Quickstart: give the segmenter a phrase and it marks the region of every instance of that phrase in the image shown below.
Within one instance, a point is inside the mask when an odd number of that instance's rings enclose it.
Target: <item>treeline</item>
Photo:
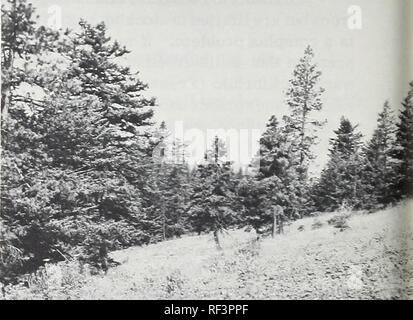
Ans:
[[[253,161],[258,170],[255,175],[246,175],[233,169],[232,164],[225,160],[225,143],[217,137],[201,164],[191,168],[185,161],[185,149],[182,142],[174,141],[168,145],[166,124],[156,124],[152,118],[157,100],[144,96],[147,85],[139,79],[138,73],[122,65],[122,58],[130,52],[108,36],[104,22],[94,26],[82,20],[79,24],[79,31],[54,31],[36,24],[34,8],[23,0],[10,0],[2,6],[1,162],[1,193],[0,282],[15,281],[19,275],[33,271],[47,262],[75,259],[101,269],[109,268],[107,253],[112,250],[170,239],[184,234],[212,232],[219,248],[221,230],[236,227],[253,227],[259,235],[276,231],[274,216],[281,220],[296,219],[316,211],[330,211],[342,208],[376,210],[412,195],[413,82],[397,119],[387,101],[377,119],[377,127],[371,139],[363,145],[357,126],[344,117],[331,140],[328,163],[317,180],[309,176],[309,166],[315,157],[311,150],[318,138],[317,131],[326,122],[318,119],[324,90],[318,85],[321,74],[313,60],[313,50],[308,46],[294,70],[286,98],[291,112],[280,120],[272,116],[260,140],[260,149]]]

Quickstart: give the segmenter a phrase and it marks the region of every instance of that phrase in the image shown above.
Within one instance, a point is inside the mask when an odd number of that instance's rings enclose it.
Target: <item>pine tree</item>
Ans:
[[[8,117],[9,109],[15,106],[19,102],[26,102],[35,103],[36,101],[28,95],[21,95],[15,91],[23,83],[30,85],[42,85],[37,76],[39,64],[29,64],[36,60],[42,52],[50,53],[58,38],[58,33],[44,27],[36,25],[35,8],[25,0],[9,0],[1,6],[2,35],[2,56],[1,60],[2,78],[1,87],[2,91],[1,100],[1,113],[3,123]]]
[[[115,61],[129,53],[127,49],[107,36],[106,26],[103,22],[93,26],[81,19],[80,24],[81,32],[72,37],[66,49],[71,62],[70,76],[80,81],[81,90],[73,93],[84,94],[96,97],[100,103],[96,111],[102,115],[98,124],[107,127],[107,144],[122,143],[130,143],[137,140],[141,143],[141,149],[148,149],[148,130],[152,124],[153,109],[155,102],[155,98],[147,99],[142,94],[149,86],[136,77],[138,73],[132,73],[129,67],[123,66]]]
[[[38,140],[38,136],[33,127],[36,119],[30,116],[39,106],[39,102],[31,96],[30,91],[35,87],[40,89],[45,76],[38,72],[39,66],[33,63],[40,56],[50,54],[51,48],[55,43],[57,34],[43,27],[37,25],[34,15],[35,9],[24,0],[10,0],[2,5],[2,61],[1,65],[2,75],[1,87],[2,91],[1,102],[1,165],[2,173],[1,180],[0,277],[6,281],[10,280],[17,274],[33,270],[42,260],[46,256],[56,256],[56,251],[53,247],[55,239],[42,216],[37,214],[44,203],[44,199],[38,196],[37,191],[44,186],[35,183],[43,178],[42,170],[49,160],[44,153],[41,145]],[[21,92],[22,84],[30,88],[25,95]]]
[[[152,148],[152,158],[157,162],[162,163],[166,162],[168,150],[168,138],[170,134],[166,127],[166,125],[164,121],[158,126],[160,127],[155,129],[155,132],[152,133],[152,139],[151,143],[153,147]]]
[[[293,73],[293,77],[290,81],[290,86],[287,92],[287,102],[290,108],[290,114],[283,117],[284,123],[283,132],[288,153],[287,157],[289,160],[291,168],[289,174],[291,176],[290,183],[291,195],[294,199],[291,199],[292,215],[297,216],[301,216],[307,213],[311,210],[311,203],[309,195],[310,185],[308,179],[308,172],[310,163],[314,156],[311,150],[312,146],[317,143],[317,130],[321,128],[325,122],[317,119],[315,112],[320,111],[322,107],[321,97],[324,89],[318,86],[320,79],[321,71],[317,70],[317,65],[312,62],[314,55],[312,48],[309,45],[305,50],[304,55],[300,60]]]
[[[399,122],[397,126],[396,141],[396,148],[394,156],[398,163],[396,168],[397,172],[397,189],[398,191],[397,198],[411,197],[413,194],[413,80],[410,84],[410,89],[402,104],[402,109],[399,118]]]
[[[194,228],[198,233],[212,231],[217,248],[221,250],[221,244],[219,234],[228,226],[234,224],[235,217],[235,213],[233,209],[234,203],[234,195],[235,189],[233,176],[235,176],[231,168],[231,164],[223,159],[225,156],[225,151],[224,143],[217,137],[216,137],[210,150],[206,152],[205,163],[198,165],[192,177],[192,189],[189,206],[189,218]]]
[[[321,74],[317,69],[317,65],[312,62],[314,55],[312,48],[308,46],[305,51],[303,56],[294,70],[293,77],[290,81],[290,86],[287,92],[287,102],[290,108],[290,115],[284,117],[286,128],[289,133],[289,141],[292,143],[293,149],[297,156],[297,163],[300,167],[300,179],[304,181],[306,179],[309,162],[313,157],[311,150],[312,145],[316,142],[317,137],[316,132],[324,123],[313,117],[314,111],[320,111],[322,108],[321,96],[325,89],[318,86]]]
[[[34,8],[24,1],[10,0],[6,4],[2,4],[2,79],[2,88],[1,107],[2,119],[7,118],[9,108],[12,101],[12,92],[21,82],[19,75],[21,76],[21,70],[16,67],[15,58],[24,58],[33,51],[27,45],[34,37],[36,29],[35,22],[33,18]]]
[[[174,141],[172,143],[168,142],[169,133],[163,121],[154,135],[158,139],[158,143],[155,154],[153,158],[154,163],[149,170],[148,180],[145,187],[143,196],[148,214],[147,220],[152,222],[150,227],[152,235],[152,242],[159,240],[164,240],[176,236],[180,236],[190,229],[187,225],[185,213],[188,197],[188,188],[189,184],[188,177],[188,168],[185,162],[176,162],[171,151]]]
[[[276,176],[281,177],[286,174],[286,170],[291,164],[288,158],[288,147],[285,142],[285,137],[276,117],[272,116],[267,124],[265,131],[260,139],[259,162],[259,176],[266,177]]]
[[[357,209],[360,205],[360,193],[362,193],[362,187],[360,178],[361,156],[361,133],[357,132],[357,125],[352,125],[348,119],[342,117],[339,128],[334,132],[336,136],[330,140],[330,158],[326,166],[322,171],[320,180],[315,191],[315,201],[318,211],[336,210],[344,206],[349,206]]]
[[[377,121],[377,126],[370,141],[367,144],[364,150],[364,154],[362,174],[364,194],[365,200],[363,206],[370,209],[375,208],[380,205],[386,205],[394,201],[395,191],[395,163],[392,157],[394,153],[396,124],[395,126],[395,119],[388,101],[385,101],[382,112],[380,112]]]
[[[7,151],[2,156],[2,217],[2,233],[1,258],[13,256],[12,252],[19,252],[11,264],[2,263],[1,273],[13,277],[15,273],[28,272],[43,264],[46,259],[53,261],[64,260],[76,253],[78,259],[99,267],[107,269],[107,250],[151,242],[153,235],[149,227],[153,224],[142,197],[152,165],[149,126],[151,122],[153,100],[147,100],[141,96],[146,87],[126,68],[118,65],[111,59],[127,52],[117,44],[108,44],[103,25],[93,28],[86,24],[79,35],[67,34],[68,39],[59,44],[54,43],[55,54],[65,58],[65,63],[56,68],[56,63],[44,61],[32,85],[44,86],[42,101],[22,100],[19,107],[11,109],[6,128],[13,128],[2,135],[2,146]],[[35,31],[36,41],[44,41],[44,34]],[[9,106],[14,104],[16,95],[12,95],[13,99],[6,99]],[[23,74],[31,76],[29,71]],[[32,108],[39,104],[41,108]]]
[[[241,180],[237,188],[237,196],[242,206],[241,210],[241,217],[240,226],[243,227],[245,226],[253,228],[258,236],[267,232],[272,222],[271,206],[273,205],[271,195],[274,186],[270,183],[270,179],[257,180],[255,177],[249,176]]]
[[[267,127],[260,140],[259,160],[260,164],[257,179],[263,181],[263,183],[273,188],[270,193],[271,202],[272,206],[281,206],[285,209],[284,212],[285,217],[293,218],[296,211],[297,195],[298,186],[300,182],[296,172],[295,160],[291,150],[291,144],[290,144],[284,128],[280,126],[278,120],[273,115],[268,122]],[[270,182],[264,182],[267,178]]]

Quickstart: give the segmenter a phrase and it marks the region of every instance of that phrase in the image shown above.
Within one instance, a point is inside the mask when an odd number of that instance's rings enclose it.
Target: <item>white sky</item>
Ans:
[[[322,117],[328,119],[328,123],[320,134],[321,143],[314,149],[319,156],[318,167],[322,166],[326,158],[328,142],[343,115],[360,124],[361,131],[369,138],[375,126],[377,114],[387,98],[396,109],[407,92],[408,82],[406,71],[408,59],[405,28],[407,19],[406,8],[407,0],[253,0],[69,0],[31,0],[45,25],[49,19],[48,9],[54,5],[61,7],[63,27],[76,28],[79,19],[83,18],[92,23],[105,22],[111,36],[132,51],[127,60],[132,69],[141,71],[141,79],[150,85],[149,95],[157,97],[156,119],[164,120],[172,130],[176,121],[183,121],[185,129],[263,129],[270,116],[274,114],[279,118],[288,111],[284,101],[292,71],[308,43],[315,50],[315,60],[323,73],[321,83],[326,90],[323,97],[324,106]],[[347,27],[348,7],[357,4],[362,10],[362,29],[353,31]]]

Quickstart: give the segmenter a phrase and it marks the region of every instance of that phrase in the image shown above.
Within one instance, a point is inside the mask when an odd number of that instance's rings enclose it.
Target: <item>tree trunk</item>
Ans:
[[[256,235],[256,240],[257,242],[261,240],[261,235],[260,228],[258,227],[254,227],[254,228]]]
[[[280,214],[279,217],[279,234],[283,234],[283,218]]]
[[[165,242],[166,238],[166,219],[165,215],[163,215],[162,226],[163,239]]]
[[[7,84],[2,84],[1,106],[1,116],[2,124],[4,124],[8,117],[10,104],[11,104],[11,93],[12,95],[11,87]],[[10,67],[8,72],[11,73],[12,68]]]
[[[276,237],[275,236],[276,230],[277,220],[276,222],[277,216],[274,208],[273,210],[273,216],[272,231],[272,238]]]
[[[214,237],[214,240],[216,244],[216,246],[218,250],[222,250],[221,244],[220,243],[219,234],[219,230],[217,229],[215,229],[213,233]]]
[[[12,76],[14,65],[14,54],[16,38],[17,37],[16,32],[16,28],[13,28],[13,36],[10,42],[10,46],[8,52],[2,54],[8,55],[8,57],[4,59],[3,68],[7,70],[8,76],[7,83],[2,82],[1,89],[2,93],[1,94],[1,119],[2,125],[6,121],[8,117],[9,109],[12,99],[11,100],[12,90],[11,81],[13,77]],[[15,27],[17,23],[16,18],[16,1],[14,0],[12,3],[12,14],[13,24]]]
[[[2,121],[5,121],[7,117],[8,111],[7,107],[8,107],[9,102],[8,99],[8,95],[6,93],[2,93],[1,100],[1,117]]]
[[[305,100],[304,103],[302,117],[301,130],[300,134],[301,138],[300,145],[300,166],[303,164],[304,160],[304,145],[305,131],[305,127],[307,115],[306,116],[307,110],[307,104]]]
[[[277,233],[278,234],[282,234],[283,232],[283,219],[282,215],[278,213],[276,216]]]

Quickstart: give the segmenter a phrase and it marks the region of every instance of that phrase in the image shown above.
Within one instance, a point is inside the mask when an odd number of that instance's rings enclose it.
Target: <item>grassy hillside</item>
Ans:
[[[118,267],[112,268],[106,275],[90,276],[85,270],[79,275],[72,266],[49,266],[41,281],[35,280],[28,289],[21,287],[7,288],[7,298],[19,298],[82,299],[230,299],[394,299],[406,298],[413,293],[407,279],[413,278],[412,268],[407,259],[412,250],[413,234],[413,219],[409,219],[408,206],[403,206],[371,214],[361,213],[331,213],[299,220],[286,227],[284,235],[277,235],[275,239],[265,238],[259,243],[255,242],[253,232],[231,231],[223,235],[223,251],[217,252],[211,235],[187,237],[144,247],[136,247],[112,253],[113,258],[121,263]],[[332,223],[331,218],[344,217],[338,222]]]

